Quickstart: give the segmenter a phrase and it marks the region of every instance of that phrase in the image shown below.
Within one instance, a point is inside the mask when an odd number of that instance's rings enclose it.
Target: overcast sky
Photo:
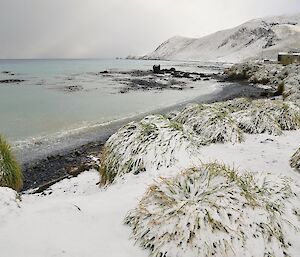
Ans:
[[[223,29],[235,26],[250,19],[266,16],[295,13],[300,12],[300,0],[157,0],[0,0],[0,58],[80,58],[123,57],[129,54],[141,55],[153,50],[163,41],[175,35],[180,35],[192,37],[199,37]]]

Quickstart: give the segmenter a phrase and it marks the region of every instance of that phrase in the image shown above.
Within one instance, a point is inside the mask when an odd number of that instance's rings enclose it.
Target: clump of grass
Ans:
[[[268,100],[266,105],[266,107],[274,116],[279,125],[282,130],[296,130],[300,128],[300,108],[293,102],[276,100],[278,101],[272,101]]]
[[[232,113],[235,112],[247,109],[247,108],[251,107],[252,103],[251,99],[247,98],[235,98],[237,99],[229,100],[227,101],[214,103],[213,105],[216,105],[222,108],[226,108],[227,111]]]
[[[21,169],[17,161],[12,152],[10,145],[6,142],[4,138],[0,136],[0,186],[3,187],[8,187],[18,191],[22,188],[23,178]]]
[[[182,123],[188,126],[194,130],[201,138],[204,144],[217,143],[230,142],[235,143],[243,141],[243,134],[241,130],[237,125],[235,121],[231,116],[229,107],[224,108],[221,102],[216,104],[208,105],[196,105],[190,106],[183,110],[174,120]]]
[[[246,173],[242,175],[233,169],[217,163],[211,163],[198,168],[192,168],[173,178],[166,179],[162,178],[149,188],[137,207],[128,213],[124,222],[131,226],[135,240],[145,249],[150,249],[152,256],[158,257],[195,256],[201,257],[212,256],[251,256],[255,257],[262,256],[288,256],[291,247],[290,238],[294,237],[296,232],[299,237],[299,223],[298,212],[294,206],[295,202],[299,202],[299,198],[294,191],[297,187],[292,180],[282,177],[274,177],[270,175],[262,176],[255,173]]]
[[[132,122],[126,125],[122,128],[109,139],[105,145],[102,154],[100,169],[101,181],[101,185],[111,184],[116,178],[128,173],[138,174],[150,170],[157,170],[163,167],[169,168],[176,163],[180,158],[184,158],[188,159],[197,157],[199,153],[198,149],[201,143],[195,134],[183,125],[175,121],[171,121],[161,116],[158,115],[154,116],[149,116],[138,122]]]
[[[290,164],[292,168],[299,169],[300,171],[300,147],[292,157],[290,161]]]
[[[244,132],[252,134],[267,133],[273,135],[278,135],[282,134],[282,130],[294,130],[300,128],[300,110],[298,106],[292,102],[276,100],[257,100],[252,102],[252,104],[248,109],[240,111],[234,113],[233,116],[236,121],[238,125]]]
[[[285,90],[285,86],[284,82],[280,82],[277,87],[277,93],[276,91],[277,95],[283,95]]]
[[[251,134],[256,134],[267,133],[273,135],[281,135],[282,131],[279,124],[276,120],[274,116],[266,109],[258,107],[253,107],[246,110],[237,112],[233,114],[233,116],[237,123],[240,129],[241,129],[245,132]]]

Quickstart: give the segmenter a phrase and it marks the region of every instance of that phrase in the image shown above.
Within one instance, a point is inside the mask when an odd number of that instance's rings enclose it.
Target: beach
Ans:
[[[24,171],[24,190],[32,189],[68,176],[67,170],[72,170],[79,165],[86,166],[89,161],[88,155],[99,155],[102,146],[110,136],[126,123],[135,120],[140,120],[147,115],[155,113],[166,114],[171,111],[180,110],[190,103],[206,103],[225,100],[243,96],[255,98],[260,97],[265,90],[251,86],[247,83],[237,82],[225,82],[221,75],[223,71],[229,64],[221,63],[181,62],[124,60],[1,60],[0,65],[2,83],[0,85],[0,113],[2,120],[0,127],[2,134],[6,136],[11,143]],[[161,69],[165,71],[160,74],[153,74],[152,67],[157,64],[161,64]]]
[[[24,176],[24,191],[40,187],[44,188],[67,177],[72,177],[72,170],[80,170],[80,172],[94,168],[93,162],[88,156],[100,157],[101,150],[107,139],[121,127],[131,121],[138,121],[147,115],[156,114],[167,114],[171,112],[182,110],[187,104],[194,103],[209,103],[230,100],[236,98],[244,97],[252,99],[264,98],[269,91],[241,81],[232,83],[219,82],[219,88],[212,93],[203,95],[174,105],[137,115],[131,118],[127,118],[85,131],[77,134],[74,134],[64,139],[69,143],[65,145],[61,144],[54,150],[52,147],[51,151],[41,152],[37,153],[37,148],[31,148],[21,155],[24,160],[22,164]],[[75,176],[79,175],[75,171]]]

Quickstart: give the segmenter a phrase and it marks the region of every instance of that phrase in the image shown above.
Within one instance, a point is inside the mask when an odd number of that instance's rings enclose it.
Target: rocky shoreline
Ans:
[[[220,73],[207,74],[200,72],[192,72],[176,70],[174,67],[167,69],[168,68],[161,69],[160,65],[154,65],[152,70],[135,70],[126,72],[102,71],[97,74],[107,78],[110,78],[123,86],[118,92],[123,94],[132,91],[137,91],[164,90],[168,89],[175,90],[182,90],[194,88],[196,85],[197,81],[205,81],[214,80],[218,81],[221,77]]]
[[[24,179],[23,191],[29,190],[33,193],[40,193],[53,184],[65,178],[76,176],[82,172],[93,168],[98,170],[98,163],[97,158],[100,158],[100,154],[102,147],[111,134],[112,134],[123,124],[118,124],[118,127],[111,129],[111,133],[102,137],[82,145],[71,149],[61,151],[52,155],[32,161],[29,161],[22,164]],[[247,82],[243,81],[237,81],[229,85],[225,85],[220,92],[201,98],[195,100],[190,102],[207,103],[229,100],[240,97],[246,97],[254,99],[273,96],[274,91],[265,89],[251,85]],[[157,110],[157,113],[168,113],[175,110],[182,109],[187,104],[186,102],[176,106],[166,108],[161,110]],[[224,77],[217,74],[212,75],[206,75],[219,81],[224,81]],[[126,124],[128,121],[124,121]]]
[[[50,186],[55,183],[65,178],[68,178],[78,176],[81,172],[92,169],[98,169],[98,163],[97,158],[99,155],[104,142],[100,141],[92,142],[73,149],[62,152],[58,154],[50,155],[43,159],[25,163],[22,165],[24,177],[24,182],[23,191],[34,189],[32,193],[38,193],[43,191]]]
[[[285,100],[296,100],[300,99],[300,64],[295,63],[288,65],[284,65],[277,63],[270,63],[248,62],[234,65],[226,70],[225,68],[224,74],[227,80],[232,81],[245,81],[252,84],[261,84],[274,90],[276,90],[278,95],[282,95]]]

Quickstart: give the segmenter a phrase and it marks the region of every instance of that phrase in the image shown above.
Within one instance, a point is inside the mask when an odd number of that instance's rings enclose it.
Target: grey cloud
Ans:
[[[300,0],[253,0],[249,1],[233,0],[153,0],[59,0],[0,0],[0,58],[89,58],[123,56],[130,54],[143,54],[152,50],[164,40],[175,35],[194,36],[200,36],[237,25],[249,19],[271,15],[300,12]]]

